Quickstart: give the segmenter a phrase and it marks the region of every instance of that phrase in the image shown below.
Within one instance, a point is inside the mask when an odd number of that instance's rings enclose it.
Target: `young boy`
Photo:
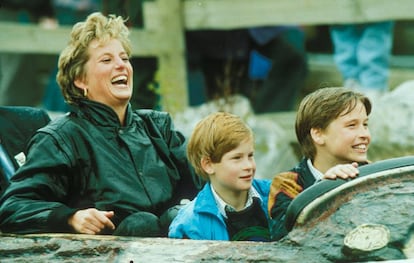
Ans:
[[[188,157],[197,174],[207,181],[204,187],[198,194],[196,198],[180,210],[170,226],[169,231],[169,237],[206,240],[255,241],[270,241],[267,207],[270,184],[270,180],[264,180],[254,179],[256,167],[254,156],[254,137],[252,131],[237,115],[221,112],[209,115],[197,124],[188,142],[187,151]]]
[[[368,116],[371,111],[371,103],[367,97],[362,94],[347,88],[324,88],[319,89],[305,97],[302,101],[297,112],[295,127],[296,133],[304,158],[298,165],[291,170],[277,175],[273,178],[268,207],[271,218],[271,230],[272,240],[278,240],[288,234],[285,225],[285,213],[290,203],[298,194],[315,183],[323,179],[350,178],[356,177],[358,173],[358,165],[366,164],[368,147],[371,138],[368,126]]]

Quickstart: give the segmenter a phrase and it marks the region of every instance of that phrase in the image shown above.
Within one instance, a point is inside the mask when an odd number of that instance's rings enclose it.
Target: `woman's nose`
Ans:
[[[118,58],[115,60],[116,66],[118,68],[123,67],[127,64],[126,63],[122,58]]]

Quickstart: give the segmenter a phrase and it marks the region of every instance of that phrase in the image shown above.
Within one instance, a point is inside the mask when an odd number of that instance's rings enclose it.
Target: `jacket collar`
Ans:
[[[73,106],[73,110],[76,114],[85,118],[92,122],[94,124],[99,126],[120,127],[121,125],[117,115],[113,109],[106,105],[98,102],[85,99],[79,101],[78,105]],[[132,111],[131,106],[129,103],[126,110],[126,119],[125,126],[129,126],[132,122]]]
[[[195,208],[194,206],[195,211],[214,214],[219,215],[220,213],[213,195],[210,182],[209,182],[205,184],[203,188],[199,193],[195,201]]]
[[[195,200],[195,205],[194,207],[195,211],[214,214],[218,215],[222,214],[216,202],[216,200],[212,191],[211,183],[209,182],[205,184],[203,188],[199,193],[196,199]],[[262,198],[258,191],[257,190],[254,185],[256,183],[253,183],[252,186],[254,193],[252,197],[257,197],[263,202]]]

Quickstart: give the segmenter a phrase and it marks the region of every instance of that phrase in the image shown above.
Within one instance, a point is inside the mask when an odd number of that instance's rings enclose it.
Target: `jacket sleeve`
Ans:
[[[187,204],[187,205],[180,209],[176,217],[174,218],[169,227],[168,236],[170,238],[184,239],[188,239],[190,238],[188,234],[186,234],[186,229],[188,228],[189,224],[186,222],[189,217],[188,214],[192,212],[190,206],[193,207],[193,205],[194,199],[193,201]]]
[[[37,133],[31,141],[26,163],[21,167],[11,179],[11,183],[0,200],[0,228],[2,232],[17,233],[23,234],[28,233],[57,232],[71,232],[66,220],[76,211],[63,204],[68,199],[67,192],[69,183],[68,174],[70,163],[67,156],[63,150],[64,144],[57,141],[48,134],[42,133]]]
[[[196,212],[195,205],[197,199],[194,199],[189,203],[184,206],[179,212],[172,222],[169,227],[169,231],[168,236],[170,238],[189,239],[196,240],[228,240],[228,237],[226,229],[224,225],[222,227],[218,220],[213,214],[209,213],[202,213]]]
[[[180,131],[176,130],[170,115],[167,113],[161,113],[156,121],[159,126],[160,131],[161,130],[168,147],[169,157],[173,162],[178,173],[180,178],[177,187],[176,193],[180,193],[180,196],[177,196],[177,200],[184,199],[193,199],[201,189],[203,187],[204,183],[199,176],[197,176],[193,168],[190,164],[187,158],[186,152],[186,148],[187,142],[185,137]]]
[[[286,215],[287,209],[291,202],[303,189],[297,182],[298,178],[298,174],[294,172],[285,172],[275,176],[272,181],[269,195],[268,206],[269,213],[271,218],[270,221],[271,234],[272,240],[278,240],[287,235],[288,232],[285,226]]]
[[[172,222],[169,227],[168,237],[172,238],[185,239],[192,239],[197,240],[208,239],[202,234],[205,233],[201,229],[205,230],[206,227],[200,228],[200,215],[195,213],[195,203],[197,199],[194,199],[183,207],[180,210],[177,215]]]

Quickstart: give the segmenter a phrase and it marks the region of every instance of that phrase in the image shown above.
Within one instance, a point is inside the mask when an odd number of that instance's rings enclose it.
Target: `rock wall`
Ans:
[[[389,158],[410,155],[414,155],[414,80],[412,81],[408,81],[395,88],[393,91],[385,94],[379,100],[374,102],[373,109],[369,123],[372,135],[372,146],[370,147],[369,154],[370,158],[374,161]]]

